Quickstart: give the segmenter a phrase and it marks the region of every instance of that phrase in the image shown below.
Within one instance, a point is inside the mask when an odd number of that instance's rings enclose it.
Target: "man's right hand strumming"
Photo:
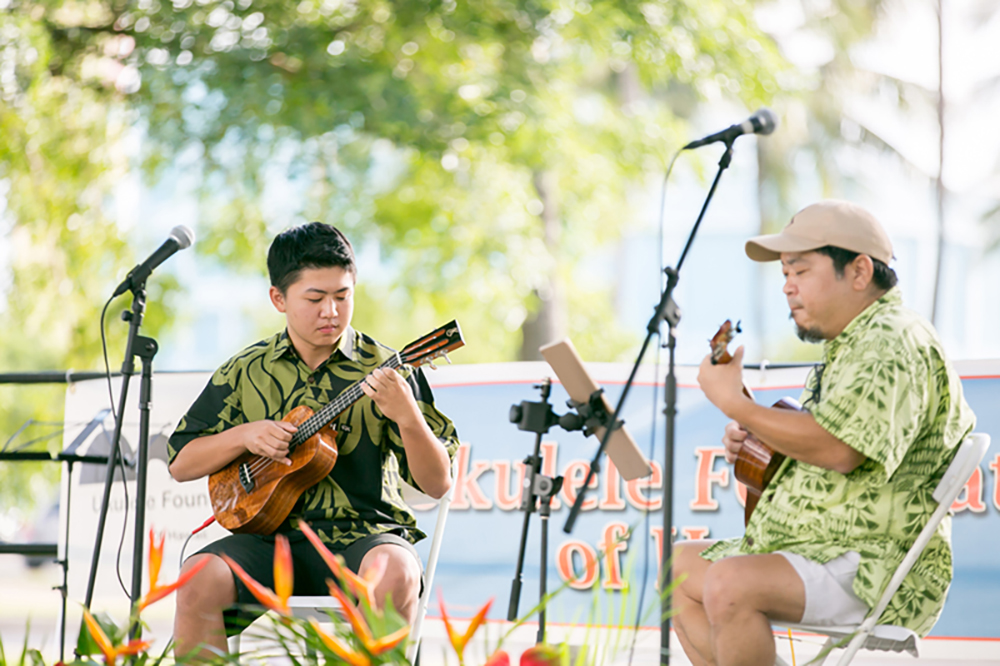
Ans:
[[[291,463],[287,456],[292,435],[297,431],[297,427],[291,423],[280,421],[261,420],[242,424],[215,434],[194,439],[179,452],[170,466],[169,470],[174,479],[181,482],[193,480],[214,473],[248,451],[251,453],[269,458],[286,465]]]
[[[242,429],[241,435],[244,439],[244,444],[247,450],[253,454],[269,458],[283,464],[290,465],[292,461],[287,457],[292,437],[297,430],[296,426],[289,422],[264,420],[243,424],[234,429]]]

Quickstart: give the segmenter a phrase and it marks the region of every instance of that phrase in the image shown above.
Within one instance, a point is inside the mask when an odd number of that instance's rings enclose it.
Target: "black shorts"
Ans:
[[[249,534],[232,534],[208,545],[197,553],[224,554],[236,561],[253,579],[270,589],[274,590],[274,536],[264,536]],[[329,590],[326,581],[334,578],[333,573],[314,547],[301,532],[286,534],[289,539],[292,556],[294,585],[293,594],[297,596],[328,596]],[[357,574],[364,557],[373,547],[384,544],[395,544],[408,550],[420,566],[421,576],[421,594],[423,589],[423,562],[413,545],[398,535],[392,532],[367,536],[354,542],[341,550],[328,545],[332,553],[342,555],[347,567]],[[237,596],[236,604],[223,612],[227,637],[239,633],[266,611],[240,579],[234,574]]]

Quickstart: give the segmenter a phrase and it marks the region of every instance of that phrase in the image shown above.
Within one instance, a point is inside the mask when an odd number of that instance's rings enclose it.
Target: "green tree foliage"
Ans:
[[[723,94],[757,105],[773,93],[777,57],[752,24],[750,5],[724,2],[580,2],[488,0],[473,2],[186,2],[137,2],[119,11],[112,32],[136,42],[128,61],[142,76],[133,100],[148,125],[147,165],[152,174],[186,150],[201,155],[203,212],[199,249],[232,265],[259,267],[266,243],[284,225],[314,218],[337,224],[362,243],[376,242],[391,273],[368,287],[358,309],[360,320],[419,321],[424,327],[452,315],[464,322],[471,341],[463,360],[505,360],[518,355],[520,327],[539,309],[553,308],[562,313],[549,333],[567,333],[566,297],[589,302],[586,316],[573,316],[570,334],[601,328],[584,351],[591,358],[614,359],[632,340],[609,325],[611,285],[572,289],[570,272],[596,248],[613,241],[636,212],[624,204],[629,189],[662,168],[682,129],[671,101]],[[279,193],[278,183],[292,183],[293,193]]]
[[[108,198],[128,167],[121,139],[134,118],[119,91],[105,85],[95,66],[100,32],[92,27],[108,17],[95,5],[11,3],[0,9],[0,228],[4,231],[0,253],[0,368],[3,372],[97,367],[100,350],[99,311],[115,283],[123,276],[132,258],[108,209]],[[0,386],[0,445],[29,420],[58,421],[62,419],[63,386]],[[59,477],[56,464],[4,463],[0,465],[0,512],[11,506],[30,506],[30,499],[52,492],[45,484],[30,486],[35,471],[51,480]],[[112,354],[117,354],[125,331],[116,314],[129,303],[124,299],[111,313],[109,330]],[[52,432],[47,428],[29,427],[11,444],[16,446]],[[167,318],[168,311],[151,309],[145,325],[155,332]],[[161,280],[151,298],[164,298],[173,284]],[[37,442],[34,448],[59,449],[59,437]]]
[[[3,331],[0,356],[4,370],[99,366],[98,314],[106,295],[134,260],[110,206],[130,165],[128,143],[139,141],[144,172],[153,183],[172,165],[183,163],[200,174],[199,253],[234,269],[261,271],[264,251],[274,234],[290,224],[316,219],[340,225],[362,247],[378,247],[385,267],[378,275],[361,275],[357,324],[382,336],[407,324],[399,340],[456,316],[471,340],[460,360],[506,360],[531,353],[534,342],[569,332],[589,359],[610,360],[630,354],[635,335],[611,326],[613,284],[587,263],[639,216],[629,195],[661,170],[686,133],[684,119],[700,99],[735,99],[751,107],[768,102],[778,88],[771,73],[782,69],[775,48],[754,26],[751,3],[716,0],[577,0],[300,0],[0,0],[0,199],[3,203]],[[55,389],[35,402],[4,395],[3,431],[11,432],[28,417],[58,419],[60,399]],[[153,335],[168,320],[174,283],[159,277],[143,329]],[[115,316],[127,303],[117,303],[110,319],[113,366],[125,329]]]
[[[809,43],[811,63],[784,71],[780,77],[781,93],[774,99],[774,109],[784,120],[781,130],[758,145],[758,197],[760,233],[777,233],[795,212],[809,202],[802,200],[802,164],[808,164],[819,192],[809,192],[812,197],[846,197],[851,189],[867,187],[836,156],[845,148],[866,149],[898,154],[883,138],[851,116],[847,109],[849,101],[884,86],[902,86],[899,81],[859,68],[854,57],[857,47],[870,39],[885,17],[887,1],[883,0],[833,0],[822,5],[804,1],[771,5],[767,11],[780,12],[784,20],[774,21],[784,31],[771,37],[778,44]],[[797,340],[792,332],[766,332],[760,337],[765,343],[759,350],[759,357],[794,361],[817,361],[821,351],[818,347]],[[775,269],[763,263],[755,268],[755,278],[762,287],[753,290],[757,321],[765,322],[763,302],[769,297],[763,287],[765,275]]]

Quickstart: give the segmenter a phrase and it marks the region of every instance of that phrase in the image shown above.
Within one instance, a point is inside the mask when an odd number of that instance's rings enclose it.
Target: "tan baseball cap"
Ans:
[[[893,257],[891,241],[881,225],[871,213],[855,204],[840,200],[824,200],[800,210],[780,233],[754,237],[746,242],[745,250],[748,257],[755,261],[764,262],[779,260],[781,252],[805,252],[827,246],[832,246],[867,255],[888,265]]]

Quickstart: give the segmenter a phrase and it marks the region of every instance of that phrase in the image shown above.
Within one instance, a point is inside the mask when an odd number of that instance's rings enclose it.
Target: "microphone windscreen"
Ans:
[[[775,113],[768,108],[763,107],[754,114],[760,125],[760,129],[756,133],[764,135],[770,134],[778,127],[778,119]]]
[[[178,242],[179,249],[185,249],[191,246],[195,239],[195,234],[190,228],[184,225],[176,225],[171,231],[169,236]]]

